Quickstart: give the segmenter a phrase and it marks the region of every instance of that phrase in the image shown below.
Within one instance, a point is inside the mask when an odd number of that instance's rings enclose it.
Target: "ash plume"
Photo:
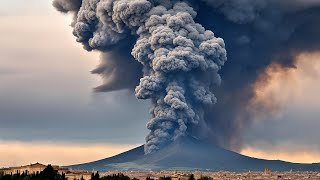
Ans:
[[[74,29],[73,33],[87,51],[97,50],[102,52],[101,63],[93,72],[102,76],[105,83],[95,90],[104,92],[125,89],[135,89],[136,96],[141,99],[151,99],[152,103],[151,113],[153,117],[147,125],[151,133],[146,137],[145,153],[152,153],[167,143],[181,136],[189,135],[208,140],[232,150],[240,150],[243,143],[241,136],[252,119],[246,109],[249,103],[254,96],[254,84],[269,65],[276,63],[284,67],[297,68],[294,59],[299,53],[319,51],[320,47],[320,2],[316,0],[201,0],[100,0],[54,0],[53,5],[61,12],[74,14],[74,21],[71,25]],[[228,52],[228,63],[226,63],[226,48]]]
[[[251,0],[203,0],[202,3],[196,2],[198,13],[196,21],[202,24],[206,29],[214,29],[216,34],[224,39],[228,53],[228,62],[221,71],[223,82],[219,88],[213,88],[217,97],[219,97],[219,102],[212,108],[206,109],[205,118],[206,126],[208,129],[209,136],[213,142],[230,149],[240,151],[243,144],[242,135],[247,129],[248,125],[252,122],[253,118],[247,108],[250,103],[255,96],[255,91],[254,86],[256,82],[270,65],[276,63],[285,68],[297,68],[295,58],[299,54],[307,52],[314,52],[320,50],[320,24],[317,22],[320,17],[320,2],[313,0],[284,0],[280,1],[274,0],[263,0],[259,1]],[[227,114],[224,110],[228,107]],[[267,83],[267,81],[260,83]]]
[[[106,84],[96,89],[103,91],[109,91],[124,88],[121,84],[130,84],[129,78],[120,83],[121,74],[116,71],[123,72],[127,66],[135,66],[127,60],[131,58],[127,56],[117,58],[115,52],[131,39],[134,45],[131,54],[142,66],[143,76],[140,80],[140,84],[135,89],[137,99],[151,99],[153,103],[151,109],[152,119],[146,124],[151,133],[146,137],[145,154],[155,152],[164,145],[188,133],[188,129],[202,121],[204,106],[216,104],[216,98],[210,89],[212,85],[220,83],[219,71],[227,59],[224,41],[220,38],[216,38],[212,31],[207,30],[193,20],[197,14],[186,2],[172,1],[123,0],[84,0],[78,12],[74,25],[74,34],[87,50],[99,50],[105,52],[111,52],[110,60],[104,61],[93,73],[103,74],[108,79]],[[63,12],[67,9],[73,10],[79,1],[69,1],[69,4],[64,1],[53,1],[56,7]]]
[[[80,9],[82,2],[82,0],[71,0],[67,1],[63,0],[56,0],[54,1],[53,2],[53,6],[59,11],[66,13],[70,11],[78,11]]]

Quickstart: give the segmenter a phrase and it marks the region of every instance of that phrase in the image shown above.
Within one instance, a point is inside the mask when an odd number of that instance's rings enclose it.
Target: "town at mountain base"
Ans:
[[[48,166],[38,163],[31,165],[1,169],[0,170],[0,180],[145,180],[210,180],[233,179],[259,179],[263,180],[278,179],[320,179],[320,173],[312,171],[296,171],[281,172],[273,171],[269,168],[266,168],[264,172],[256,172],[252,171],[244,172],[234,172],[220,171],[216,172],[202,171],[174,171],[170,170],[166,171],[120,171],[118,170],[103,172],[102,173],[76,170],[72,170],[65,168],[61,168],[57,166],[48,165]],[[37,170],[42,170],[40,172]]]

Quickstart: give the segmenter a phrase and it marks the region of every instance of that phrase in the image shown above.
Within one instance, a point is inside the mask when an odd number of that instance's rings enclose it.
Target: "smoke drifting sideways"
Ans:
[[[218,72],[224,64],[227,59],[224,41],[220,38],[216,38],[213,32],[207,30],[193,20],[197,14],[186,2],[172,1],[122,0],[86,0],[79,6],[79,1],[53,1],[56,8],[63,12],[74,11],[75,7],[79,7],[74,24],[74,34],[87,50],[99,50],[103,52],[107,52],[111,59],[122,53],[126,54],[129,48],[133,48],[131,54],[142,66],[143,76],[140,80],[140,84],[135,88],[136,97],[140,99],[151,99],[152,103],[151,113],[153,118],[146,124],[151,133],[146,137],[145,154],[154,153],[164,145],[188,134],[188,130],[203,120],[205,106],[216,104],[216,98],[209,87],[221,82]],[[119,56],[113,60],[106,59],[93,73],[103,74],[108,78],[117,77],[97,89],[105,91],[125,88],[119,84],[127,84],[129,80],[120,81],[115,79],[123,78],[121,68],[136,66],[131,63],[122,61],[132,60],[129,55],[123,57]]]
[[[257,97],[256,92],[256,84],[265,84],[269,82],[268,77],[264,72],[273,64],[277,64],[282,67],[283,71],[287,71],[287,68],[299,68],[296,63],[296,58],[299,54],[316,52],[320,50],[320,1],[314,0],[263,0],[259,1],[251,0],[204,0],[204,4],[197,2],[198,14],[196,21],[200,23],[207,29],[214,29],[215,33],[224,39],[228,53],[228,62],[221,71],[223,82],[219,88],[212,87],[219,101],[213,108],[206,109],[205,120],[209,135],[213,142],[232,150],[239,151],[245,144],[242,138],[244,133],[249,130],[250,124],[254,121],[256,114],[252,114],[251,103]],[[263,111],[274,111],[274,107],[270,107]]]
[[[74,34],[87,51],[97,50],[102,52],[101,63],[93,73],[100,74],[106,82],[95,90],[103,92],[124,89],[133,89],[138,84],[141,77],[140,84],[136,89],[137,98],[152,100],[153,106],[151,110],[152,118],[147,126],[151,131],[146,140],[146,153],[152,153],[165,144],[187,134],[210,141],[226,148],[239,151],[243,144],[242,135],[253,119],[251,112],[248,108],[255,97],[255,85],[258,81],[263,80],[262,76],[268,66],[275,63],[286,68],[296,68],[295,58],[299,53],[319,51],[320,47],[320,1],[314,0],[199,0],[172,1],[167,0],[54,0],[53,5],[61,12],[74,14]],[[228,51],[228,63],[226,63],[226,52],[225,47]],[[218,97],[218,103],[211,107],[217,100],[212,92]]]

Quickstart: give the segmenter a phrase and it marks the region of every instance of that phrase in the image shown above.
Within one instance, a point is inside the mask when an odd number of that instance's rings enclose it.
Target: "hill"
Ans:
[[[83,164],[69,166],[69,168],[75,169],[94,170],[104,171],[113,170],[191,170],[214,171],[263,171],[267,166],[273,170],[282,171],[288,171],[292,170],[297,171],[320,171],[320,164],[305,164],[293,163],[276,160],[266,160],[254,158],[242,155],[235,152],[224,149],[214,145],[205,143],[189,137],[184,137],[168,145],[162,149],[150,155],[144,155],[144,147],[141,146],[115,156],[97,161]]]

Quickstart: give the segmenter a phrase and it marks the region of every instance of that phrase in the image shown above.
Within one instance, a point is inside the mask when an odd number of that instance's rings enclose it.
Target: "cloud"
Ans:
[[[315,149],[315,150],[300,148],[299,147],[294,145],[292,146],[287,146],[281,145],[277,147],[273,147],[272,149],[265,149],[256,147],[250,148],[252,147],[247,147],[243,149],[240,153],[247,156],[264,159],[273,160],[281,160],[290,162],[303,163],[319,163],[320,161],[320,152]]]
[[[320,89],[320,86],[316,82],[320,80],[320,74],[318,70],[320,67],[320,62],[318,61],[320,53],[303,53],[296,56],[295,59],[296,63],[294,68],[284,67],[276,63],[272,64],[266,68],[265,72],[261,74],[257,81],[255,83],[253,88],[254,90],[254,96],[249,103],[247,108],[252,114],[258,116],[255,118],[269,118],[280,113],[285,109],[291,108],[298,109],[301,111],[319,106],[320,99],[317,93]],[[271,114],[267,114],[263,117],[257,117],[265,112]]]
[[[284,153],[294,151],[296,154],[300,152],[303,154],[297,162],[304,162],[302,157],[306,157],[306,161],[311,161],[312,154],[315,154],[315,158],[318,157],[320,146],[318,142],[320,135],[319,129],[320,125],[319,119],[320,115],[318,108],[320,105],[320,97],[318,94],[320,91],[320,86],[318,82],[320,81],[320,73],[318,70],[320,67],[319,57],[320,53],[302,53],[296,57],[296,68],[286,68],[273,64],[268,67],[255,86],[255,95],[247,109],[251,112],[254,123],[245,130],[244,143],[245,150],[248,150],[247,155],[250,149],[256,149],[264,152],[259,155],[263,158],[263,154],[269,153],[274,157],[273,151],[281,153],[286,159],[290,158]],[[319,161],[319,159],[314,159],[314,161]],[[296,161],[293,157],[292,160]]]
[[[82,3],[82,0],[71,0],[67,1],[59,0],[55,0],[57,1],[53,1],[53,6],[58,10],[61,12],[65,12],[65,13],[69,11],[75,11],[79,10],[80,7]]]
[[[215,34],[225,40],[226,46],[228,53],[228,61],[221,71],[222,83],[219,88],[212,87],[218,100],[217,104],[214,107],[206,109],[205,118],[211,140],[227,148],[239,151],[245,142],[243,136],[248,131],[247,127],[251,125],[253,119],[247,111],[246,107],[255,93],[252,87],[260,76],[270,64],[275,63],[282,67],[291,68],[295,68],[295,58],[298,54],[306,52],[314,52],[319,50],[319,32],[320,27],[316,19],[320,16],[319,3],[311,4],[307,7],[286,9],[286,5],[279,4],[283,1],[264,0],[260,2],[254,2],[251,0],[242,0],[244,1],[230,0],[223,1],[217,0],[206,0],[211,6],[205,6],[198,1],[194,4],[198,4],[198,14],[196,21],[202,24],[205,28],[214,30]],[[242,19],[234,19],[233,16],[241,13]],[[228,113],[224,112],[226,107],[228,107]],[[262,7],[258,4],[265,3]],[[250,12],[246,13],[249,8]],[[300,2],[293,2],[292,4]]]
[[[8,1],[0,1],[0,16],[25,16],[44,15],[53,14],[53,12],[54,12],[52,8],[50,8],[51,4],[50,0],[30,0],[26,1],[16,0],[10,0]]]
[[[77,143],[77,144],[66,142],[47,142],[35,141],[31,142],[11,141],[0,141],[0,167],[6,167],[19,166],[38,162],[44,164],[65,165],[80,164],[78,163],[88,162],[109,157],[128,150],[138,146],[137,144],[125,144],[119,145],[107,144],[101,144]]]
[[[52,137],[57,140],[67,139],[81,141],[107,142],[110,136],[113,142],[120,139],[119,143],[125,143],[135,140],[140,142],[145,134],[144,125],[147,118],[147,104],[138,104],[136,100],[125,92],[110,94],[103,97],[94,97],[91,93],[91,87],[95,87],[98,81],[89,75],[89,70],[94,68],[96,54],[90,55],[81,50],[79,45],[75,43],[68,26],[71,22],[70,18],[65,19],[53,12],[54,17],[50,16],[39,17],[35,15],[44,14],[52,11],[51,2],[39,0],[42,8],[34,9],[28,13],[24,10],[18,12],[11,8],[27,7],[27,4],[35,4],[36,0],[25,2],[18,0],[0,2],[0,9],[7,8],[11,17],[0,17],[1,24],[6,24],[0,28],[0,52],[1,56],[0,67],[7,67],[16,72],[23,72],[23,75],[16,74],[8,76],[0,76],[0,108],[2,131],[7,136],[0,135],[3,139],[30,140]],[[265,142],[263,148],[267,149],[288,141],[294,141],[300,146],[309,147],[307,151],[320,148],[311,145],[318,144],[318,101],[316,93],[320,91],[317,85],[319,81],[314,78],[319,68],[310,60],[311,65],[302,72],[304,78],[298,77],[299,87],[294,82],[280,76],[281,81],[276,82],[278,88],[264,91],[265,96],[273,101],[280,99],[281,112],[276,111],[276,116],[257,124],[250,125],[251,121],[236,118],[252,95],[249,88],[274,60],[285,67],[296,67],[294,60],[296,53],[315,51],[318,47],[319,37],[318,9],[319,2],[296,0],[292,5],[291,1],[276,1],[285,3],[280,9],[274,8],[270,11],[263,9],[257,14],[253,11],[254,18],[244,24],[227,20],[223,15],[204,6],[200,7],[196,21],[202,23],[205,28],[214,29],[216,35],[225,38],[229,59],[222,73],[223,80],[221,88],[214,90],[219,100],[214,109],[208,108],[206,119],[214,141],[231,148],[238,149],[240,144],[244,143],[245,147],[251,147],[260,141]],[[123,129],[130,134],[131,139],[125,139],[126,134],[119,133]],[[127,115],[119,111],[119,106],[129,111]],[[93,135],[85,131],[96,132],[97,128],[99,132]],[[54,127],[45,132],[40,129]],[[53,133],[57,131],[61,132],[59,137]],[[254,6],[258,11],[262,6]],[[242,142],[242,132],[246,132],[244,137]],[[234,10],[242,12],[237,6]],[[230,108],[226,114],[225,107]],[[293,76],[284,75],[289,79]],[[313,59],[310,54],[307,59]],[[212,122],[212,116],[217,120]],[[291,7],[294,3],[299,6]],[[293,88],[296,92],[292,94]],[[124,123],[128,124],[125,128]],[[308,5],[303,7],[299,5]]]
[[[140,102],[131,94],[126,91],[115,92],[107,94],[95,94],[92,89],[100,83],[98,78],[91,75],[90,70],[95,68],[99,56],[95,53],[89,53],[83,50],[80,45],[76,44],[72,35],[72,29],[68,26],[72,19],[66,19],[58,12],[53,16],[20,16],[0,17],[0,23],[7,25],[0,28],[0,57],[0,139],[29,141],[51,139],[60,141],[65,139],[71,141],[75,140],[79,142],[99,142],[138,143],[143,142],[143,137],[146,132],[144,125],[148,117],[148,102]],[[127,113],[123,113],[120,107],[126,109]],[[118,133],[124,131],[128,133]]]
[[[1,76],[6,75],[15,74],[16,72],[9,68],[0,68],[0,79],[1,77]]]
[[[219,84],[221,80],[218,72],[226,62],[227,56],[223,39],[216,37],[212,31],[206,29],[200,24],[194,21],[197,13],[187,2],[173,1],[124,0],[118,1],[83,1],[79,9],[79,1],[54,0],[54,4],[58,11],[76,13],[72,25],[74,35],[87,51],[95,50],[107,55],[101,56],[101,65],[93,72],[102,76],[105,84],[95,89],[105,92],[123,89],[130,89],[137,84],[135,91],[137,99],[150,99],[152,104],[150,112],[151,118],[147,125],[150,132],[146,138],[145,153],[151,153],[180,137],[190,134],[193,127],[203,121],[203,111],[205,106],[216,103],[216,98],[209,87]],[[62,4],[67,5],[75,8],[60,8]]]

